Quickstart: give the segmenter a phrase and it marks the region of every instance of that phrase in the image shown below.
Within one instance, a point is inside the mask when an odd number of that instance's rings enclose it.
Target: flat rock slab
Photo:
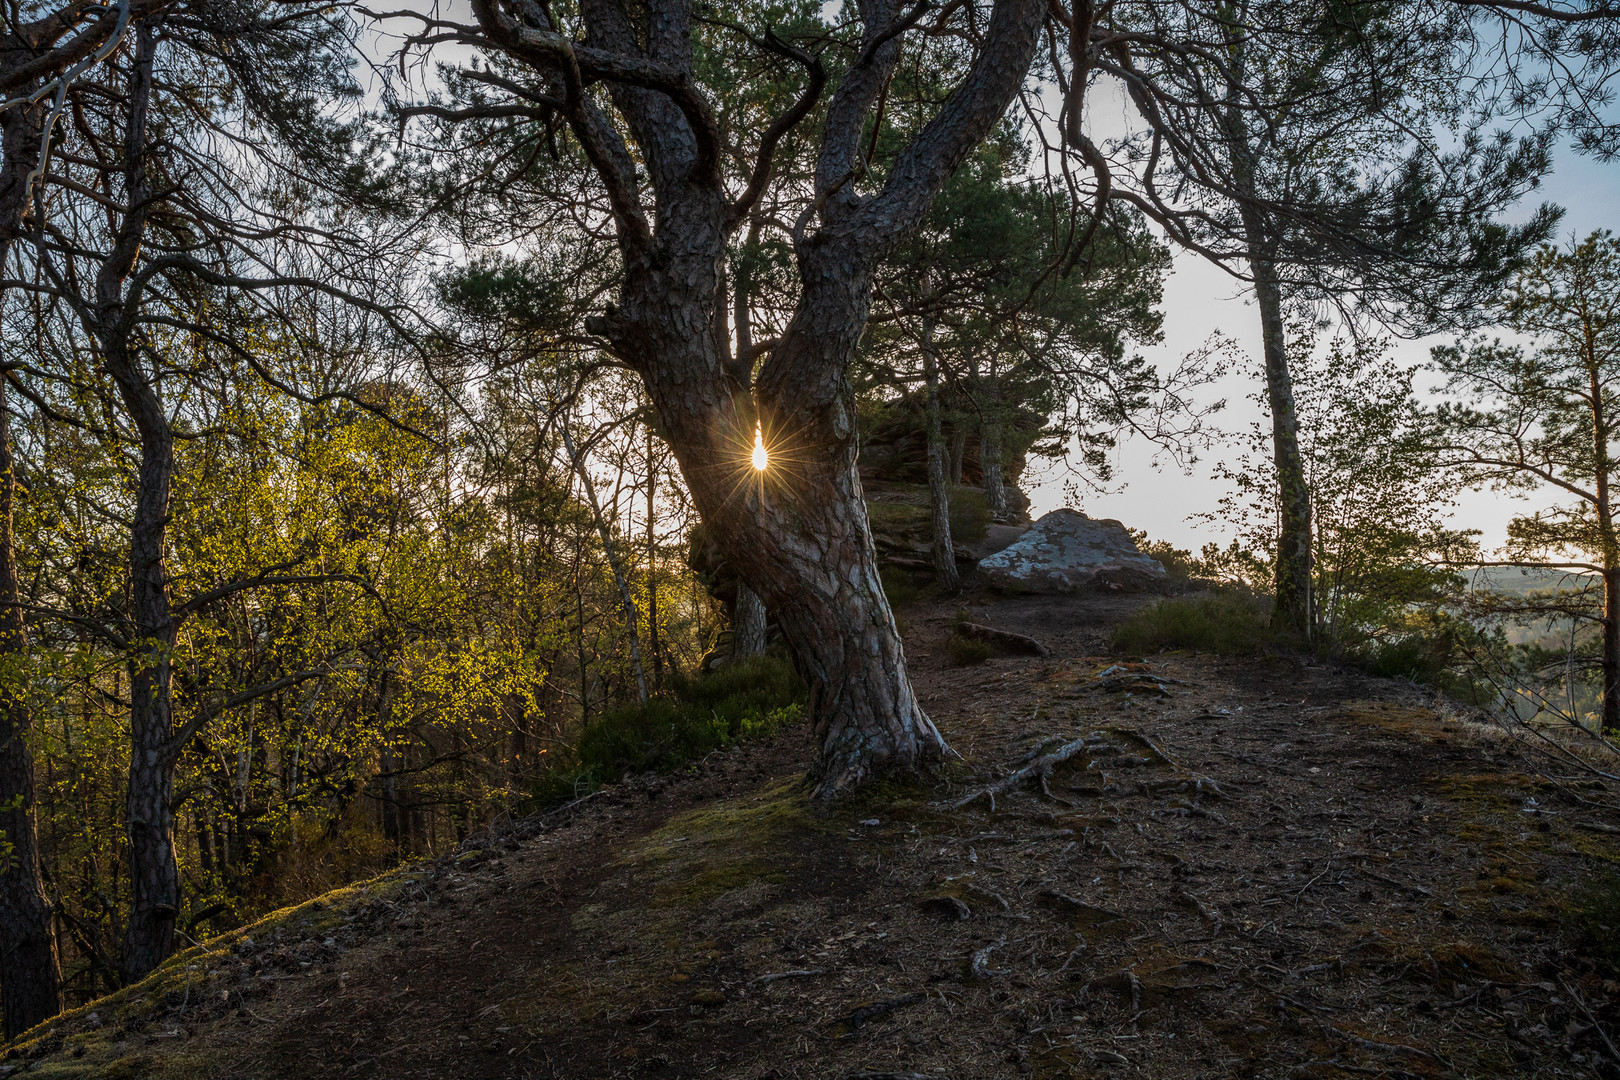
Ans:
[[[1101,585],[1138,590],[1168,577],[1165,570],[1156,560],[1141,553],[1120,521],[1092,519],[1075,510],[1064,508],[1045,514],[1018,541],[980,560],[979,568],[994,587],[1011,592],[1034,593],[1068,593]]]

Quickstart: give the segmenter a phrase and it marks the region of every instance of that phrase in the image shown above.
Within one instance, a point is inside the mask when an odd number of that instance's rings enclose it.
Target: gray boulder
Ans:
[[[1097,586],[1140,589],[1167,578],[1166,570],[1156,560],[1141,553],[1122,524],[1116,520],[1096,520],[1066,507],[1042,516],[1017,542],[980,560],[979,568],[993,586],[1014,593],[1066,593]]]

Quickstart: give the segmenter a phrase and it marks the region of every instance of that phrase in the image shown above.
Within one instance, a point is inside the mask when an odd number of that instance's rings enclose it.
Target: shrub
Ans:
[[[612,711],[593,722],[584,732],[578,748],[579,773],[569,778],[571,791],[583,780],[610,782],[632,772],[670,769],[746,738],[768,735],[802,717],[805,690],[791,664],[775,655],[734,661],[707,675],[695,678],[673,675],[666,690],[645,703]]]
[[[969,666],[984,662],[996,654],[996,650],[987,642],[966,636],[959,631],[953,631],[946,641],[946,649],[953,662],[959,666]]]
[[[1112,636],[1115,648],[1134,654],[1146,654],[1172,648],[1184,648],[1224,654],[1237,654],[1254,652],[1277,639],[1268,622],[1269,601],[1245,590],[1225,589],[1184,598],[1164,599],[1138,610],[1119,625]]]

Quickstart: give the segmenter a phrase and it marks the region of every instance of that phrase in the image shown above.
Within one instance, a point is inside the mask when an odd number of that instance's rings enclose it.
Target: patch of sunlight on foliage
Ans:
[[[1183,598],[1162,599],[1135,612],[1117,627],[1113,636],[1113,647],[1127,653],[1143,655],[1169,649],[1187,649],[1231,655],[1255,652],[1278,640],[1269,623],[1270,599],[1236,588],[1209,592]]]
[[[677,673],[668,680],[666,689],[644,704],[614,710],[593,721],[583,734],[578,749],[579,776],[569,778],[573,788],[582,777],[597,782],[612,782],[629,773],[668,770],[745,739],[769,735],[802,718],[805,688],[789,662],[772,654],[728,663],[715,672],[694,679]]]

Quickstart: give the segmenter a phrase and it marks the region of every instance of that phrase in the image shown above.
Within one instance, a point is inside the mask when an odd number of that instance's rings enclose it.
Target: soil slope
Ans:
[[[822,817],[809,812],[798,783],[811,754],[805,730],[716,756],[679,778],[642,778],[616,786],[556,822],[328,896],[177,957],[151,980],[61,1019],[12,1051],[0,1068],[47,1077],[734,1077],[752,1080],[859,1077],[1595,1077],[1616,1075],[1620,988],[1580,955],[1567,913],[1569,889],[1620,857],[1620,845],[1573,789],[1538,780],[1514,744],[1460,718],[1422,689],[1289,659],[1238,662],[1176,653],[1136,662],[1106,654],[1107,628],[1141,599],[1098,593],[1059,600],[977,598],[973,619],[1042,639],[1053,655],[948,667],[943,647],[954,605],[919,605],[902,613],[918,692],[962,759],[936,787],[882,787]],[[1034,765],[1027,780],[977,794]]]

